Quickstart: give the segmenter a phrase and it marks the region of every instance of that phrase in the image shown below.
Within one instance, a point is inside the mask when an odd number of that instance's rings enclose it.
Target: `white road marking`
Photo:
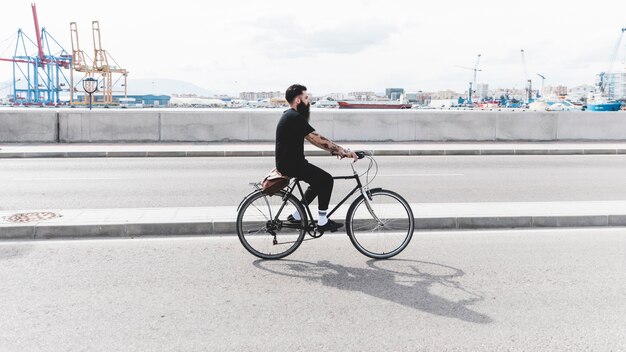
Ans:
[[[58,178],[15,178],[11,180],[16,181],[64,181],[71,180],[69,181],[80,180],[119,180],[122,178],[75,178],[65,177],[62,177]]]
[[[465,176],[465,174],[441,173],[443,174],[381,174],[377,176],[379,177],[454,177]]]

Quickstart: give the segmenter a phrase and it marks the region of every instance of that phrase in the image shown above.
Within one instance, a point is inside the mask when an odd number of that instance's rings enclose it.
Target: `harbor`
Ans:
[[[86,44],[76,21],[68,22],[69,45],[66,51],[67,41],[60,39],[67,36],[55,37],[40,24],[36,4],[31,4],[34,37],[21,29],[1,43],[6,47],[0,58],[0,72],[13,71],[12,79],[0,83],[0,106],[21,108],[30,107],[111,108],[197,108],[232,109],[285,108],[287,104],[279,87],[274,91],[226,93],[211,93],[189,82],[158,79],[149,80],[151,84],[142,84],[131,76],[133,69],[119,64],[106,47],[108,41],[120,39],[105,36],[106,30],[97,19],[90,22],[93,51],[86,50]],[[613,112],[626,109],[626,47],[623,39],[626,28],[620,28],[621,34],[615,46],[616,50],[607,69],[588,79],[595,81],[570,87],[562,85],[545,85],[551,76],[544,71],[532,73],[539,69],[529,65],[526,58],[533,53],[520,48],[516,65],[524,71],[518,78],[525,86],[516,88],[513,81],[510,88],[493,88],[480,77],[490,70],[486,55],[477,54],[472,66],[456,65],[450,68],[460,78],[470,78],[465,92],[452,89],[435,91],[426,89],[385,88],[385,92],[365,90],[361,91],[325,93],[312,89],[312,105],[317,109],[415,109],[505,111],[517,109],[535,111],[588,111]],[[117,58],[125,54],[116,53]]]

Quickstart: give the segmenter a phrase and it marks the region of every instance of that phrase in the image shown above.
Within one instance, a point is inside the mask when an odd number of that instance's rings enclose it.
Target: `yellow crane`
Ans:
[[[92,28],[94,47],[93,71],[102,75],[102,82],[103,104],[112,104],[113,102],[114,75],[119,75],[115,83],[122,79],[124,80],[123,86],[124,97],[127,97],[127,79],[128,71],[122,68],[108,52],[102,48],[100,28],[99,21],[92,21]],[[110,59],[115,65],[110,65],[109,60]]]
[[[115,60],[102,46],[100,27],[99,21],[92,21],[92,31],[94,52],[94,56],[90,67],[87,60],[88,56],[80,47],[76,22],[70,22],[70,28],[72,39],[72,45],[73,71],[79,72],[83,74],[83,78],[79,82],[87,78],[97,78],[99,87],[98,92],[102,97],[101,101],[93,102],[98,104],[113,105],[113,93],[123,93],[124,97],[127,97],[127,81],[128,71],[122,68]],[[72,88],[70,98],[70,105],[77,104],[73,102],[74,85],[73,76],[71,72],[70,77]],[[115,86],[122,79],[123,91],[114,91]],[[88,104],[86,93],[85,98],[80,104]],[[110,65],[111,61],[115,65]]]
[[[79,39],[77,27],[77,22],[71,22],[70,25],[72,52],[72,68],[70,71],[70,106],[78,103],[74,101],[74,92],[78,90],[74,87],[74,71],[85,74],[83,78],[92,77],[93,73],[92,66],[88,66],[85,52],[80,49]],[[87,96],[85,93],[84,100],[79,104],[87,104]]]

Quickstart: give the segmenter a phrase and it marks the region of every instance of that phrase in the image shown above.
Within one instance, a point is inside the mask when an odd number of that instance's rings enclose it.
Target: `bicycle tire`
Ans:
[[[301,244],[305,235],[305,225],[307,221],[307,217],[304,208],[299,200],[294,196],[290,194],[284,201],[285,191],[280,191],[270,197],[261,191],[257,191],[248,196],[241,206],[238,213],[236,226],[239,239],[244,248],[253,255],[263,259],[278,259],[286,257],[295,251]],[[277,244],[273,242],[274,237],[268,230],[269,221],[275,221],[275,213],[280,207],[283,202],[286,205],[280,215],[279,222],[287,222],[286,217],[292,213],[292,209],[297,209],[302,216],[300,229],[285,228],[278,226],[274,231],[277,239],[280,237],[285,241],[277,243],[286,245],[284,250],[278,250]],[[271,249],[277,250],[273,254]],[[261,208],[255,204],[259,203]],[[246,217],[246,212],[250,215]],[[271,208],[273,203],[274,209]],[[268,245],[271,241],[272,245]]]
[[[372,205],[374,213],[383,223],[382,225],[376,221],[367,208],[363,194],[356,198],[351,205],[346,215],[346,231],[352,243],[358,251],[368,257],[375,259],[388,259],[402,252],[409,244],[413,235],[415,223],[411,207],[403,197],[392,191],[381,189],[377,189],[369,192],[372,199]],[[398,245],[381,244],[382,241],[389,243],[398,243]],[[384,249],[373,250],[374,245]],[[394,222],[396,226],[388,226]]]

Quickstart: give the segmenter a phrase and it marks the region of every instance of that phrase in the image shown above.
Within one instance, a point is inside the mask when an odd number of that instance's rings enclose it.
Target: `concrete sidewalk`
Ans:
[[[117,237],[195,235],[235,235],[236,206],[219,207],[105,209],[22,211],[0,211],[0,239],[45,239],[68,238]],[[617,226],[626,226],[626,201],[584,201],[582,202],[530,202],[508,203],[424,203],[411,205],[416,221],[416,230],[485,229],[520,228],[600,227]],[[331,218],[343,219],[348,206],[344,206]]]
[[[75,158],[138,157],[233,157],[274,156],[274,143],[238,143],[182,144],[151,143],[139,144],[90,144],[8,144],[0,145],[0,158]],[[583,155],[587,154],[602,155],[626,154],[626,142],[546,142],[510,143],[504,142],[464,143],[401,143],[397,142],[377,143],[339,142],[342,146],[357,150],[365,150],[372,151],[374,155],[394,155],[398,156],[421,155],[443,156],[448,155]],[[324,156],[329,154],[307,143],[305,143],[305,154],[309,156]]]

